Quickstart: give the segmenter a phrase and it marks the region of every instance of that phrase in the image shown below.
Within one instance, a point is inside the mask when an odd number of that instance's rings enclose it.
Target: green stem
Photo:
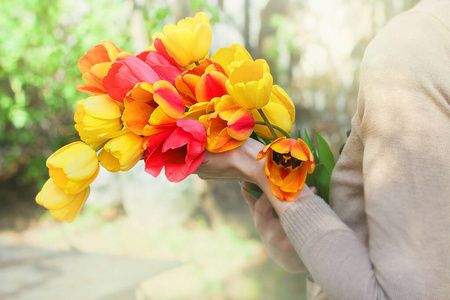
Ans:
[[[262,109],[258,109],[259,114],[260,114],[264,121],[266,126],[268,127],[271,133],[274,138],[275,141],[278,137],[272,125],[269,121]]]
[[[289,138],[292,138],[292,136],[287,132],[283,129],[276,125],[272,124],[271,125],[271,126],[279,131],[284,135]],[[261,121],[256,121],[255,119],[255,124],[260,125],[268,126],[267,125],[265,122]]]

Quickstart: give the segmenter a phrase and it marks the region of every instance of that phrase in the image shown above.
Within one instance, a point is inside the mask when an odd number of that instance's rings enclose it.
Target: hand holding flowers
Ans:
[[[90,184],[98,174],[99,163],[110,172],[125,171],[131,168],[141,159],[145,160],[145,171],[156,177],[164,167],[166,178],[177,183],[196,171],[203,178],[213,178],[246,180],[268,187],[265,193],[271,193],[280,200],[292,201],[303,188],[307,175],[313,172],[319,156],[300,139],[287,138],[295,119],[294,103],[281,87],[274,85],[268,64],[262,59],[254,60],[242,46],[235,44],[228,48],[219,49],[211,58],[207,58],[211,41],[211,31],[207,14],[199,13],[193,18],[188,18],[166,26],[162,33],[154,34],[154,44],[135,56],[122,50],[109,41],[103,41],[89,50],[79,61],[79,67],[86,84],[76,86],[80,91],[90,94],[88,98],[78,101],[74,118],[81,142],[72,143],[55,152],[47,162],[50,178],[36,198],[37,202],[47,208],[59,220],[73,221],[87,198]],[[260,142],[269,143],[265,148]]]

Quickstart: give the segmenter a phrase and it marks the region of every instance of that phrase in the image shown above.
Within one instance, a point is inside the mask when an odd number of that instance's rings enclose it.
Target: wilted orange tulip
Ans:
[[[229,80],[226,85],[228,92],[233,98],[237,105],[238,105],[249,110],[254,109],[259,109],[268,104],[271,93],[273,82],[273,78],[270,72],[269,66],[265,60],[259,59],[255,61],[245,60],[240,62],[233,66],[229,76]]]
[[[270,99],[267,105],[262,108],[262,110],[267,117],[270,123],[279,127],[288,133],[290,132],[295,121],[295,108],[292,100],[282,88],[276,85],[273,85],[271,94]],[[269,139],[275,139],[266,125],[255,125],[255,131],[264,138]],[[257,110],[252,110],[252,114],[256,121],[263,121],[263,120],[260,114]],[[284,134],[276,129],[275,130],[278,136],[283,136]]]
[[[111,172],[126,171],[130,169],[141,159],[144,152],[142,145],[143,138],[131,132],[112,139],[107,142],[99,153],[98,158],[102,166],[106,169]]]
[[[211,114],[206,121],[207,137],[207,142],[206,149],[211,152],[225,152],[236,148],[243,144],[253,131],[255,124],[255,122],[251,112],[243,108],[236,106],[231,106],[229,107],[223,108]]]
[[[92,144],[94,148],[95,148],[108,140],[107,135],[121,131],[123,127],[121,120],[123,106],[105,94],[94,96],[78,101],[76,107],[77,109],[75,113],[74,118],[76,124],[75,127],[79,134],[81,140],[88,144]]]
[[[209,51],[212,37],[212,32],[209,23],[208,16],[203,12],[198,12],[193,19],[190,17],[180,20],[177,25],[169,24],[164,27],[162,35],[160,34],[156,36],[161,39],[161,40],[170,56],[181,66],[187,66],[195,62],[197,62],[205,58]]]
[[[90,188],[88,187],[75,194],[65,194],[63,189],[56,185],[51,178],[46,182],[41,190],[36,197],[36,202],[40,205],[48,209],[54,218],[60,221],[66,221],[70,223],[76,218],[87,199],[90,192]]]
[[[245,48],[238,44],[234,44],[229,47],[219,49],[211,56],[211,60],[217,61],[224,69],[229,76],[232,69],[232,64],[240,62],[244,60],[248,60],[252,61],[253,60],[251,56]]]
[[[258,160],[266,158],[265,165],[265,173],[269,181],[271,190],[276,197],[282,201],[293,201],[297,195],[302,189],[306,179],[307,173],[313,173],[315,166],[314,157],[305,142],[300,139],[288,139],[285,137],[281,137],[263,148],[256,158]]]
[[[83,57],[78,60],[78,64],[83,80],[87,83],[76,85],[79,91],[91,94],[101,94],[106,93],[102,83],[103,78],[106,76],[113,62],[117,59],[123,58],[130,54],[117,47],[112,42],[105,40],[99,44],[88,50]]]
[[[64,190],[64,193],[69,194],[77,194],[88,187],[90,183],[92,183],[98,174],[99,170],[99,165],[96,153],[91,147],[82,142],[74,142],[61,148],[49,157],[46,164],[49,169],[49,174],[55,184]]]

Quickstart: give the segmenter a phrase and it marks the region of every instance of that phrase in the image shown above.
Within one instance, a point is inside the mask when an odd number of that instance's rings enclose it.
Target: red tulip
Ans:
[[[141,82],[146,82],[152,84],[160,80],[160,76],[147,64],[137,57],[132,56],[128,56],[123,60],[119,60],[113,63],[107,75],[103,80],[103,85],[109,96],[119,102],[123,102],[127,93],[133,89],[135,85]]]
[[[143,61],[153,69],[159,76],[161,80],[165,80],[169,82],[173,85],[175,85],[175,78],[181,74],[185,69],[177,64],[172,59],[170,60],[165,56],[158,51],[145,51],[140,54],[136,56]]]
[[[165,168],[165,174],[168,180],[172,182],[180,182],[195,171],[203,161],[205,153],[206,137],[206,131],[204,125],[195,120],[187,119],[177,119],[176,123],[164,125],[165,130],[151,136],[147,139],[146,148],[144,155],[145,163],[145,171],[155,177],[159,175],[163,167]]]

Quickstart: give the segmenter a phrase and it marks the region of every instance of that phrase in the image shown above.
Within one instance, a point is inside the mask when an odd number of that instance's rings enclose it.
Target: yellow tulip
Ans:
[[[269,103],[261,109],[267,117],[270,123],[279,127],[285,131],[289,133],[291,131],[293,123],[295,122],[295,110],[294,103],[284,90],[280,87],[274,84],[272,88],[272,93],[269,100]],[[256,125],[254,130],[260,135],[264,138],[269,139],[274,139],[267,126],[261,125]],[[263,121],[262,117],[257,110],[252,110],[252,114],[256,121]],[[275,130],[279,137],[285,135],[279,131],[275,129]]]
[[[251,56],[245,48],[238,44],[234,44],[227,48],[221,48],[216,51],[216,53],[211,56],[211,60],[217,61],[224,69],[228,76],[232,69],[232,64],[240,62],[246,60],[253,60]]]
[[[98,159],[94,150],[83,142],[75,142],[62,147],[49,157],[46,164],[49,169],[49,174],[55,184],[65,191],[63,193],[70,194],[77,194],[88,187],[96,177],[99,171]]]
[[[156,38],[160,38],[170,56],[181,66],[187,66],[193,63],[201,60],[205,58],[209,51],[212,36],[212,32],[209,24],[209,20],[207,16],[204,12],[198,12],[193,19],[190,17],[180,20],[177,25],[169,24],[164,27],[162,35],[161,34],[155,35]]]
[[[237,105],[238,105],[249,110],[254,109],[259,109],[268,104],[271,93],[273,82],[273,78],[270,72],[269,66],[265,60],[259,59],[255,61],[245,60],[233,65],[233,69],[231,71],[226,85],[228,93],[232,96]]]
[[[143,138],[131,132],[112,139],[108,141],[100,152],[98,157],[101,164],[106,169],[111,172],[126,171],[130,169],[142,158],[144,150],[141,145],[143,140]]]
[[[76,106],[77,110],[74,115],[74,119],[76,123],[75,127],[79,134],[81,140],[88,144],[92,144],[95,148],[109,139],[104,136],[110,134],[111,134],[121,131],[123,126],[121,120],[123,106],[105,94],[89,97],[89,98],[78,101]]]
[[[40,205],[48,209],[54,218],[60,221],[65,221],[70,223],[76,218],[87,199],[90,192],[90,188],[88,187],[75,194],[65,194],[63,189],[56,185],[51,178],[44,184],[42,189],[36,197],[36,202]]]

